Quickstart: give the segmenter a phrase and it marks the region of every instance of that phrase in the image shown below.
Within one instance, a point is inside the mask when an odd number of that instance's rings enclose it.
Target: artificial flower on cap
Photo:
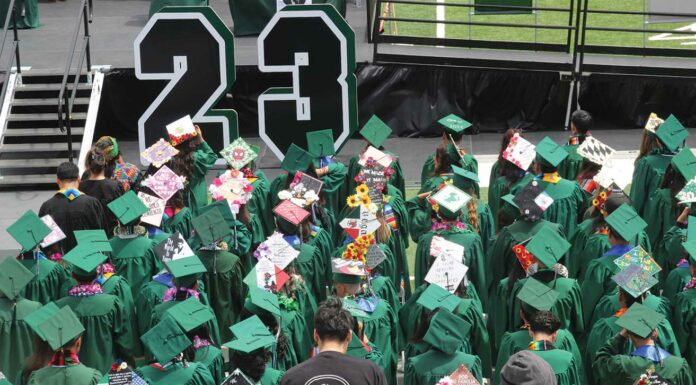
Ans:
[[[176,146],[198,136],[198,132],[189,114],[183,117],[165,126],[166,127],[170,141],[172,146]]]
[[[235,215],[239,213],[241,206],[246,204],[252,198],[253,190],[252,182],[245,178],[243,173],[237,170],[228,170],[214,179],[208,189],[214,201],[226,200],[231,210]]]
[[[157,168],[159,168],[166,163],[173,157],[177,155],[180,152],[175,148],[168,142],[161,138],[157,142],[142,152],[141,153],[141,157]]]

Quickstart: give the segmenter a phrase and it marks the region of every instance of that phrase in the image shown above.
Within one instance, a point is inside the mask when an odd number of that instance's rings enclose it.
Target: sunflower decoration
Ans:
[[[356,195],[352,195],[347,197],[347,204],[350,208],[354,208],[359,206],[360,204],[360,200],[358,196]]]
[[[361,184],[356,187],[356,191],[357,195],[367,195],[369,191],[369,188],[365,183]]]
[[[370,206],[372,202],[370,197],[366,194],[365,195],[361,195],[359,196],[360,202],[363,205],[367,207],[368,206]]]
[[[377,208],[372,204],[372,200],[369,195],[369,189],[368,185],[363,183],[357,186],[355,190],[356,194],[347,197],[347,205],[351,208],[355,208],[359,206],[362,206],[368,209],[372,212],[376,212]]]
[[[375,243],[375,238],[373,234],[362,235],[355,240],[347,245],[346,250],[342,254],[342,259],[349,260],[353,260],[362,262],[366,262],[366,257],[368,248]]]
[[[598,193],[595,197],[592,202],[592,206],[596,208],[597,209],[602,209],[603,206],[610,194],[610,191],[604,190]]]

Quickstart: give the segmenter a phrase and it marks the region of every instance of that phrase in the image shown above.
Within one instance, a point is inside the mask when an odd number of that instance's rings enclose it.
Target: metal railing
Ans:
[[[2,58],[5,51],[4,49],[9,31],[12,30],[13,34],[12,48],[6,63],[2,67],[2,73],[4,77],[0,97],[0,107],[4,104],[7,91],[11,75],[13,64],[16,68],[17,73],[21,75],[21,67],[19,47],[19,41],[17,27],[17,12],[15,0],[10,0],[8,8],[8,12],[4,21],[0,49],[0,58]]]
[[[72,48],[67,59],[58,97],[58,116],[59,128],[62,132],[66,132],[69,157],[69,161],[73,162],[74,155],[73,152],[72,127],[72,112],[84,63],[86,60],[87,68],[87,72],[91,71],[90,38],[89,25],[92,21],[93,17],[93,7],[92,0],[83,0],[78,13],[74,36],[72,43]],[[79,56],[73,82],[69,83],[70,74],[78,48],[79,48]],[[82,42],[78,47],[78,41],[82,31]]]

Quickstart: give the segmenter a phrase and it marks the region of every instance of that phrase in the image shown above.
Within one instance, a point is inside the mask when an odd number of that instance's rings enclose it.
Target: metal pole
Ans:
[[[89,7],[89,3],[85,0],[83,8],[83,19],[85,31],[85,35],[84,39],[86,40],[86,44],[85,48],[86,52],[87,68],[88,72],[91,71],[91,67],[90,42],[89,24],[90,22],[89,16],[90,12]],[[79,74],[75,75],[79,77]]]
[[[65,99],[63,105],[63,112],[66,116],[65,120],[64,120],[67,133],[68,145],[69,158],[69,162],[73,163],[73,144],[71,132],[71,115],[69,110],[66,115],[66,109],[68,105],[68,96],[65,92],[64,97]]]
[[[375,17],[375,21],[373,24],[373,36],[372,34],[373,42],[373,62],[375,62],[377,58],[378,52],[378,45],[380,36],[379,31],[379,26],[381,22],[382,14],[381,15],[382,4],[382,0],[376,0],[376,6],[375,8],[376,12]]]
[[[15,57],[17,69],[17,73],[21,75],[21,62],[20,58],[19,45],[18,32],[16,22],[16,11],[17,13],[16,5],[13,4],[12,14],[13,32],[15,44]]]

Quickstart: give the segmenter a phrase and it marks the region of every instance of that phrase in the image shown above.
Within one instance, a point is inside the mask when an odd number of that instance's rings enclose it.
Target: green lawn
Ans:
[[[452,25],[445,26],[445,37],[450,38],[522,42],[538,42],[565,44],[567,37],[565,30],[536,29],[536,39],[534,28],[524,28]],[[518,24],[535,24],[535,17],[538,25],[554,25],[561,26],[568,25],[568,12],[539,11],[536,16],[531,14],[521,15],[469,15],[473,8],[455,7],[445,7],[445,20],[484,22],[500,22]],[[691,24],[692,22],[648,24],[643,24],[643,15],[620,15],[591,14],[588,18],[588,26],[603,27],[645,29],[649,31],[653,29],[671,30]],[[633,46],[640,47],[644,45],[644,34],[639,33],[588,31],[587,44],[598,45]],[[406,36],[435,37],[436,24],[407,22],[387,23],[385,33]],[[394,4],[394,13],[397,18],[411,18],[436,20],[436,7],[426,5]],[[643,11],[643,0],[590,0],[590,9],[636,11]],[[647,32],[645,36],[645,46],[656,48],[685,48],[696,49],[696,45],[682,45],[683,40],[649,41],[650,37],[657,34]],[[536,0],[537,6],[563,8],[568,6],[570,0]],[[448,3],[469,3],[474,0],[444,0]]]

